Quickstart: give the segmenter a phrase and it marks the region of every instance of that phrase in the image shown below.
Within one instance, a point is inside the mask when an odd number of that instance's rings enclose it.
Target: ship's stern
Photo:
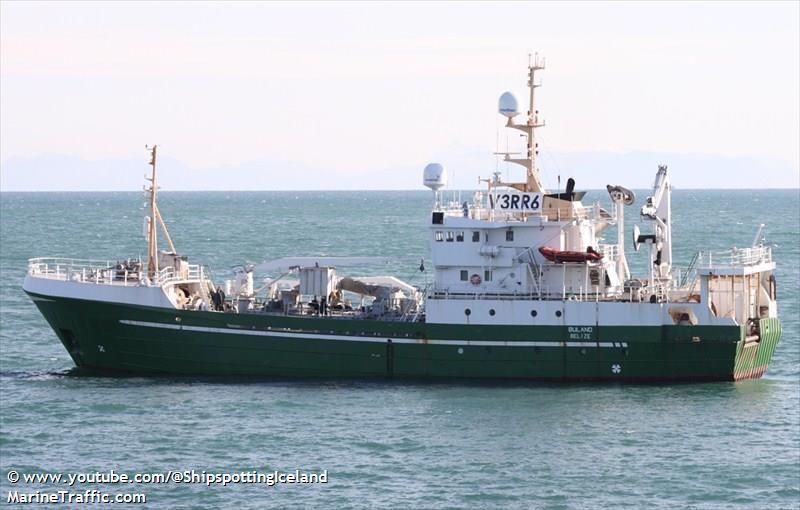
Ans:
[[[737,381],[742,380],[759,378],[766,372],[781,336],[781,325],[778,317],[766,317],[758,320],[758,329],[756,335],[743,335],[742,340],[738,343],[733,374],[733,379]]]

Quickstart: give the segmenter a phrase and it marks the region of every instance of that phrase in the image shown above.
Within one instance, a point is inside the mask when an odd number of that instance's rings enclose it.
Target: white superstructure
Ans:
[[[637,251],[642,247],[649,251],[649,273],[646,278],[632,278],[626,255],[623,207],[634,205],[635,193],[620,185],[607,186],[613,209],[610,213],[597,204],[583,204],[584,193],[574,190],[574,179],[568,179],[565,190],[549,194],[540,181],[536,160],[538,149],[534,131],[544,125],[534,102],[535,72],[544,68],[544,61],[537,57],[528,67],[529,104],[526,121],[518,122],[518,100],[508,91],[498,101],[498,112],[507,118],[506,127],[524,132],[526,152],[520,157],[511,153],[499,153],[506,160],[526,168],[525,182],[502,182],[498,173],[485,181],[487,190],[475,193],[470,201],[447,203],[435,199],[429,229],[435,279],[426,304],[427,321],[435,323],[466,324],[547,325],[576,324],[658,325],[689,321],[696,324],[742,323],[749,319],[774,315],[775,298],[770,248],[757,243],[726,258],[730,263],[725,272],[718,266],[705,265],[705,256],[697,257],[685,272],[673,272],[671,218],[671,189],[666,165],[658,168],[652,192],[639,212],[642,220],[653,223],[652,233],[634,227],[632,250]],[[605,242],[603,232],[610,226],[617,225],[616,242]]]

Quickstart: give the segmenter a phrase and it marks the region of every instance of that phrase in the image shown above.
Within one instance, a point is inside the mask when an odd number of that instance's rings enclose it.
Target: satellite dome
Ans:
[[[500,97],[498,101],[498,112],[503,115],[509,118],[512,118],[519,114],[518,106],[518,102],[515,96],[510,92],[504,92]]]
[[[445,169],[441,164],[435,163],[430,163],[424,168],[423,179],[423,184],[434,191],[437,191],[447,184],[447,179]]]

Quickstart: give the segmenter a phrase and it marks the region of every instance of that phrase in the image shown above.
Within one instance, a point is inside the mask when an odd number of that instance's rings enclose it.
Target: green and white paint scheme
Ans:
[[[634,193],[621,186],[608,186],[614,210],[584,204],[571,179],[563,192],[549,193],[542,187],[536,163],[535,130],[543,125],[534,101],[535,73],[545,67],[538,57],[528,65],[529,106],[526,118],[518,123],[517,101],[509,92],[501,95],[499,109],[509,128],[522,131],[528,142],[524,155],[503,154],[504,159],[526,168],[524,182],[503,182],[498,174],[486,181],[487,188],[463,202],[443,199],[447,173],[440,164],[426,166],[423,183],[433,190],[434,203],[429,226],[434,282],[423,291],[393,277],[342,276],[337,270],[362,260],[325,257],[297,257],[244,267],[220,286],[210,280],[204,268],[177,254],[156,203],[156,148],[152,148],[149,214],[144,225],[149,247],[147,261],[104,262],[48,258],[30,259],[24,288],[79,367],[142,374],[284,377],[525,379],[549,381],[672,381],[735,380],[760,377],[766,369],[780,337],[772,253],[757,237],[751,247],[721,253],[699,252],[685,272],[673,270],[669,179],[666,166],[658,167],[653,193],[641,209],[641,217],[653,223],[652,233],[642,233],[634,227],[632,248],[649,250],[650,273],[642,278],[631,277],[625,255],[623,208],[634,203]],[[616,243],[604,244],[602,234],[611,224],[617,227]],[[261,289],[254,288],[254,272],[272,275]],[[157,250],[159,224],[170,249]]]

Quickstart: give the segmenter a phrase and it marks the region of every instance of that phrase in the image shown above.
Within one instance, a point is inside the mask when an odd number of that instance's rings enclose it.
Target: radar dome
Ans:
[[[434,191],[437,191],[448,183],[445,169],[441,164],[435,163],[430,163],[424,168],[423,179],[423,184]]]
[[[518,106],[518,102],[515,96],[510,92],[504,92],[500,97],[498,101],[498,112],[503,115],[509,118],[512,118],[519,114]]]

